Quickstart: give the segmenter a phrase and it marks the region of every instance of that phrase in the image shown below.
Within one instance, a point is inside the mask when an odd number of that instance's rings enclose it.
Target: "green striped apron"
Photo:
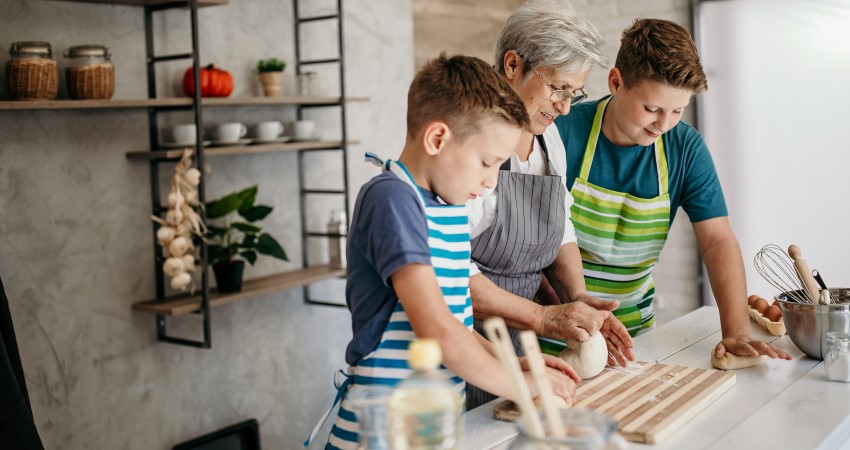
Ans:
[[[654,316],[652,304],[655,290],[652,272],[668,236],[670,216],[670,198],[668,188],[668,168],[662,135],[656,140],[654,148],[659,184],[659,196],[646,199],[594,185],[588,180],[601,128],[602,118],[610,97],[598,104],[580,171],[574,182],[571,192],[574,198],[571,215],[575,228],[583,265],[586,286],[589,294],[603,300],[620,300],[620,307],[613,313],[626,327],[632,336],[654,325]]]

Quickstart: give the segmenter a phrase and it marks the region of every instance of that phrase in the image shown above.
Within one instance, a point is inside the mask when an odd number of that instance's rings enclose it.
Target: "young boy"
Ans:
[[[722,190],[709,152],[699,133],[679,119],[692,97],[708,89],[696,47],[687,31],[673,22],[655,19],[640,19],[623,32],[615,67],[609,72],[608,83],[611,96],[598,101],[574,105],[570,115],[559,117],[556,122],[567,152],[567,185],[575,200],[571,212],[581,253],[588,293],[603,300],[619,300],[620,306],[614,313],[634,335],[654,324],[652,302],[655,292],[652,272],[678,207],[682,206],[692,223],[720,313],[723,338],[714,351],[718,359],[728,352],[742,356],[768,355],[773,358],[791,359],[788,355],[772,345],[752,337],[746,306],[746,284],[740,248],[730,225]]]
[[[501,163],[509,157],[530,122],[524,104],[511,87],[486,63],[473,57],[442,55],[426,64],[417,74],[408,93],[407,138],[399,160],[380,162],[384,171],[362,187],[356,202],[349,234],[346,300],[352,315],[354,337],[345,351],[350,375],[342,390],[345,394],[327,448],[356,448],[359,429],[347,394],[371,385],[392,386],[412,373],[407,364],[407,347],[415,337],[435,338],[442,348],[444,376],[455,384],[462,395],[466,379],[499,396],[514,398],[508,379],[486,340],[472,330],[472,308],[468,290],[470,253],[469,226],[464,203],[495,184]],[[563,361],[547,357],[548,371],[558,395],[572,400],[577,376]]]

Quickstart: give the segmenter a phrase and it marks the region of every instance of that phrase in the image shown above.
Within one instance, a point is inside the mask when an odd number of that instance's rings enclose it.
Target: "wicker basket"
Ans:
[[[56,98],[58,90],[58,70],[56,60],[44,58],[18,58],[7,61],[6,68],[7,77],[11,98],[15,100],[52,100]]]
[[[66,68],[66,82],[70,98],[75,99],[109,99],[113,96],[115,88],[115,82],[114,67],[110,62],[96,64],[76,66]]]

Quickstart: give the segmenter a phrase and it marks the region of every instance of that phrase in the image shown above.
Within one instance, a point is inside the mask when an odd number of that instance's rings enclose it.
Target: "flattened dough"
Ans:
[[[733,370],[746,368],[756,366],[762,364],[770,358],[765,355],[760,355],[755,357],[751,356],[738,356],[727,351],[722,358],[717,358],[714,347],[711,351],[711,362],[713,367],[725,370]]]

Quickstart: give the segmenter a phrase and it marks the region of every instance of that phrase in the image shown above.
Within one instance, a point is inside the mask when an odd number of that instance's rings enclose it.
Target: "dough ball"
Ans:
[[[571,403],[567,400],[557,395],[552,395],[557,407],[561,409],[566,409],[570,407]],[[534,399],[534,405],[539,409],[543,409],[543,404],[542,400],[540,396]]]
[[[601,373],[607,364],[608,356],[608,352],[605,340],[601,333],[597,332],[586,341],[582,342],[572,339],[566,340],[569,347],[558,355],[567,362],[576,372],[582,379],[591,378]]]
[[[735,355],[727,351],[721,359],[716,357],[715,349],[711,349],[711,364],[716,368],[726,370],[736,370],[756,366],[764,363],[770,358],[764,355],[754,356],[741,356]]]

